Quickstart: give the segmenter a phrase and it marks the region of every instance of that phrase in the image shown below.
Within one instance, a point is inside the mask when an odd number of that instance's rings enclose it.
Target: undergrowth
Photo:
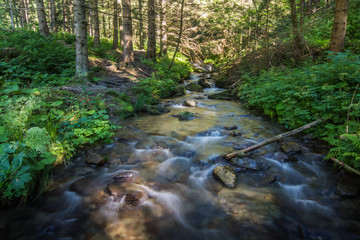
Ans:
[[[238,97],[246,101],[248,105],[256,108],[273,118],[277,118],[279,122],[283,124],[288,128],[294,128],[299,127],[320,118],[326,120],[326,123],[315,129],[315,136],[320,137],[327,141],[331,145],[335,147],[330,150],[328,157],[335,157],[356,168],[360,168],[360,139],[357,134],[360,129],[360,124],[358,116],[360,115],[360,93],[356,92],[349,116],[349,134],[344,135],[346,126],[348,109],[354,92],[356,87],[360,82],[360,60],[359,56],[348,52],[335,54],[329,53],[329,61],[314,65],[305,66],[301,68],[274,68],[269,71],[264,71],[258,76],[247,74],[243,75],[242,82],[238,88]],[[342,139],[339,135],[343,135]]]

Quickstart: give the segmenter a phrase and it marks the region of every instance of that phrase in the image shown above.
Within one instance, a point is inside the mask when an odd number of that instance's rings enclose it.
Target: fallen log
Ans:
[[[345,168],[346,170],[356,174],[360,176],[360,171],[357,170],[349,166],[335,158],[331,157],[330,159],[334,162]]]
[[[245,154],[249,152],[253,151],[267,145],[271,143],[282,139],[293,135],[303,131],[317,125],[318,124],[324,121],[325,120],[319,119],[315,121],[301,127],[285,133],[280,134],[265,141],[259,143],[250,147],[244,149],[240,151],[231,153],[224,155],[224,157],[227,161],[228,160],[234,157],[238,154]]]

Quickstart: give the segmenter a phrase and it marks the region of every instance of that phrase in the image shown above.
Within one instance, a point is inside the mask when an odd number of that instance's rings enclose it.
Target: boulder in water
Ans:
[[[218,88],[226,88],[229,84],[228,80],[224,78],[219,78],[221,79],[217,79],[215,82],[215,86]]]
[[[231,90],[227,90],[219,93],[216,93],[208,95],[209,100],[210,99],[221,100],[230,100],[235,99],[234,95],[232,94]]]
[[[336,187],[335,193],[339,196],[344,197],[356,197],[360,190],[360,177],[354,174],[348,173],[349,172],[344,172],[343,176],[341,176],[339,181]]]
[[[132,206],[136,206],[140,204],[141,198],[145,197],[145,194],[143,192],[139,191],[134,191],[126,193],[125,198],[125,203]]]
[[[113,179],[120,183],[126,182],[129,183],[133,182],[135,177],[135,173],[133,172],[123,172],[119,174],[114,176]]]
[[[183,112],[179,112],[177,116],[180,121],[185,121],[194,119],[196,116],[196,114],[191,112],[185,111],[181,111]]]
[[[195,83],[192,82],[185,86],[185,87],[187,90],[195,92],[203,92],[203,87]]]
[[[98,154],[91,151],[88,151],[86,155],[87,155],[85,160],[86,160],[87,163],[92,165],[101,166],[105,164],[106,162],[106,161],[105,157],[102,156]]]
[[[235,126],[225,126],[224,129],[229,130],[236,130],[237,128],[237,126],[233,125]]]
[[[91,191],[93,189],[89,186],[91,186],[91,179],[87,178],[84,178],[80,179],[71,184],[69,188],[69,191],[75,192],[79,195],[84,195]]]
[[[241,158],[243,159],[238,158],[234,158],[230,160],[230,162],[233,166],[238,167],[244,168],[257,171],[269,169],[270,167],[267,165],[261,162],[256,161],[252,159],[246,158]]]
[[[151,115],[161,115],[163,113],[167,113],[171,111],[167,108],[162,106],[157,106],[149,105],[146,107],[146,111]]]
[[[197,102],[193,100],[185,100],[184,102],[184,106],[192,107],[196,107],[197,106]]]
[[[204,88],[211,88],[211,83],[205,78],[200,78],[198,82],[199,85]]]
[[[300,152],[301,150],[300,145],[297,143],[290,141],[286,141],[282,142],[280,146],[283,151],[288,154],[291,154],[292,155]]]
[[[183,157],[174,157],[176,158],[171,158],[160,164],[158,168],[159,169],[157,173],[162,177],[169,181],[175,181],[173,182],[185,180],[189,175],[190,173],[190,163],[188,159]]]
[[[171,97],[177,97],[184,96],[186,94],[186,90],[184,86],[179,85],[173,89],[171,93]]]
[[[124,195],[125,191],[125,187],[123,185],[116,183],[111,183],[113,184],[108,184],[107,186],[107,190],[110,195],[116,197],[120,197]]]
[[[212,173],[215,179],[220,180],[226,187],[231,188],[235,188],[235,187],[237,183],[237,175],[235,169],[230,166],[224,165],[226,166],[219,166],[215,167]]]
[[[230,136],[234,137],[241,136],[242,136],[242,132],[238,130],[233,130],[230,134]]]

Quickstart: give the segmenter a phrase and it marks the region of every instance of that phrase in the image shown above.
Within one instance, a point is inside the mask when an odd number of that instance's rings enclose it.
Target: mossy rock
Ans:
[[[227,90],[219,93],[210,94],[208,97],[209,99],[222,100],[232,100],[237,98],[232,94],[231,90]]]
[[[193,83],[190,83],[184,87],[187,89],[187,90],[195,92],[203,92],[203,87],[201,87],[201,86],[197,84],[192,82]]]
[[[224,78],[220,78],[215,81],[215,86],[218,88],[225,88],[230,85],[228,80]]]
[[[176,87],[175,88],[173,91],[172,90],[171,97],[178,97],[186,95],[186,90],[184,86],[180,86],[180,85]]]
[[[196,117],[196,114],[191,112],[185,111],[181,112],[179,112],[177,116],[180,121],[192,120],[193,119]]]
[[[215,179],[220,180],[226,187],[231,188],[235,188],[237,183],[237,175],[235,169],[230,166],[219,166],[215,167],[212,173]]]
[[[199,79],[198,83],[201,87],[206,88],[211,88],[211,84],[210,83],[207,79],[203,78]]]
[[[167,113],[171,111],[169,109],[165,107],[159,106],[148,105],[146,108],[147,113],[149,113],[151,115],[161,115],[163,113]]]

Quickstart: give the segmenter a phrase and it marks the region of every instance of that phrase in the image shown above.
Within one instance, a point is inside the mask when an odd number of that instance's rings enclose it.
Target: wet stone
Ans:
[[[177,116],[177,118],[181,121],[186,121],[191,120],[195,118],[196,118],[196,114],[191,112],[185,111],[181,112],[179,112]]]
[[[203,92],[203,87],[197,84],[192,82],[193,83],[190,83],[184,87],[187,89],[187,90],[195,92]]]
[[[242,143],[238,144],[234,144],[233,147],[234,150],[242,150],[247,148],[253,145],[253,143]]]
[[[113,179],[120,183],[121,183],[125,182],[130,183],[134,181],[135,175],[133,172],[124,172],[114,176]]]
[[[300,152],[301,150],[300,145],[297,143],[291,141],[288,141],[281,143],[280,148],[281,146],[281,148],[285,153],[290,154],[292,155]]]
[[[360,177],[356,175],[349,173],[345,173],[340,179],[336,187],[335,193],[339,196],[342,197],[355,197],[359,193],[360,187]]]
[[[132,206],[136,206],[140,204],[140,199],[144,197],[144,193],[139,191],[136,191],[132,192],[126,193],[125,198],[125,202],[128,204]]]
[[[234,137],[241,136],[242,136],[242,132],[238,130],[233,130],[230,134],[230,136]]]
[[[284,163],[285,162],[297,162],[298,160],[295,156],[286,154],[282,152],[279,152],[275,154],[272,158],[274,158],[274,159]]]
[[[87,155],[85,160],[86,160],[87,163],[92,165],[101,166],[105,164],[106,162],[106,161],[105,157],[102,156],[96,153],[89,151],[88,151],[86,155]]]
[[[230,164],[234,165],[236,167],[246,168],[246,169],[258,171],[262,170],[266,170],[270,168],[269,166],[262,162],[259,162],[252,159],[246,158],[241,158],[243,159],[238,158],[234,158],[230,160]]]
[[[83,178],[79,180],[70,185],[69,190],[70,191],[75,192],[80,195],[84,195],[88,193],[91,189],[90,187],[92,182],[91,179],[87,178]]]
[[[235,126],[225,126],[224,129],[229,130],[236,130],[237,128],[237,126],[233,125]]]
[[[215,167],[212,173],[215,179],[220,180],[226,187],[231,188],[235,188],[235,187],[237,183],[237,175],[235,169],[230,166],[218,166],[216,167]]]
[[[185,100],[183,104],[184,106],[191,107],[196,107],[197,106],[197,102],[193,100]]]

